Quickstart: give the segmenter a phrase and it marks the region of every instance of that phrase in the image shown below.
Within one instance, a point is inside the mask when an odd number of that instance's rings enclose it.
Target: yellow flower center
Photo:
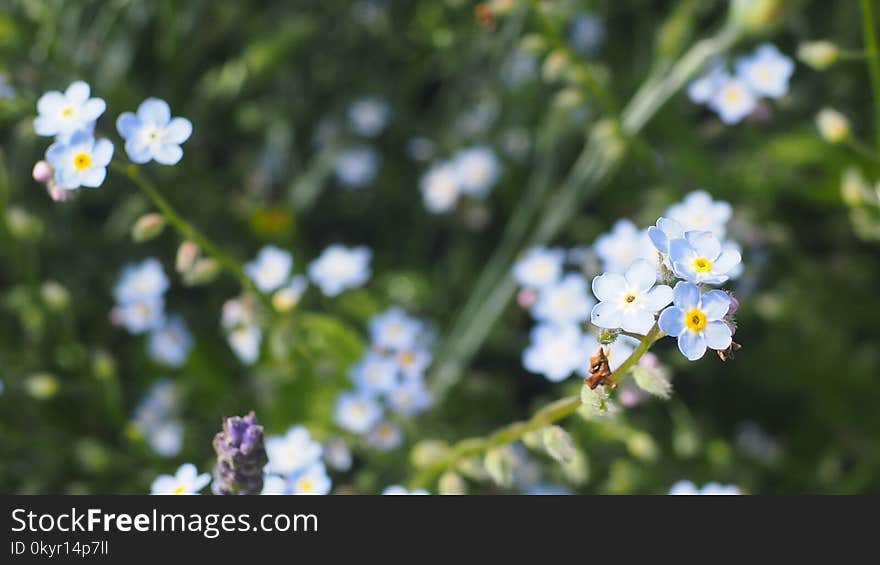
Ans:
[[[71,107],[66,107],[62,112],[62,116],[66,118],[68,118],[72,117],[74,113],[74,109]]]
[[[725,92],[723,96],[726,101],[731,104],[734,104],[738,102],[742,99],[742,93],[738,89],[732,88],[728,88]]]
[[[73,160],[75,168],[79,170],[85,170],[90,166],[91,162],[91,158],[89,154],[84,152],[82,152],[75,155]]]
[[[693,264],[694,269],[698,272],[702,273],[710,271],[712,267],[712,262],[707,259],[703,257],[698,258],[694,259]]]
[[[407,351],[400,354],[399,358],[399,362],[403,365],[410,365],[415,361],[415,357],[413,353]]]
[[[300,490],[303,491],[307,492],[311,491],[313,487],[311,482],[308,480],[302,480],[300,483]]]
[[[685,319],[685,323],[688,328],[693,331],[700,331],[704,329],[706,325],[706,315],[701,310],[694,308],[687,312]]]
[[[636,300],[636,296],[633,294],[627,294],[624,299],[626,303],[631,303],[635,301]]]
[[[172,494],[177,495],[181,495],[184,491],[185,490],[184,486],[179,486],[173,490]]]

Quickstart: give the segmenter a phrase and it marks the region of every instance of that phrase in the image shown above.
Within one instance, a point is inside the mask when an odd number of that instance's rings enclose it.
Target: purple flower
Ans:
[[[234,416],[226,418],[223,423],[223,430],[215,436],[213,443],[217,456],[217,462],[214,471],[213,493],[220,495],[258,495],[263,489],[263,468],[268,460],[264,445],[264,428],[259,424],[253,411],[243,417]]]

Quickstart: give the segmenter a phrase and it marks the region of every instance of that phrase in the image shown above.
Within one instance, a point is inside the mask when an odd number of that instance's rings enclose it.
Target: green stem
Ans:
[[[875,112],[875,128],[876,150],[880,152],[880,55],[878,55],[878,50],[873,9],[872,0],[861,0],[861,4],[863,28],[863,33],[865,45]]]
[[[182,238],[192,240],[206,253],[214,258],[222,268],[238,279],[243,287],[261,298],[265,303],[271,307],[271,303],[268,297],[257,289],[253,281],[247,275],[239,262],[224,252],[206,236],[181,216],[165,198],[150,180],[141,174],[137,166],[132,164],[125,165],[114,161],[110,166],[115,170],[127,176],[153,203]]]
[[[436,477],[464,460],[484,453],[492,449],[520,439],[527,434],[544,428],[573,414],[581,405],[580,395],[559,399],[536,412],[530,419],[509,424],[484,437],[464,439],[453,445],[448,453],[421,470],[412,482],[412,488],[424,488],[432,483]],[[618,382],[641,358],[661,335],[659,327],[655,324],[633,352],[608,378],[613,382]]]

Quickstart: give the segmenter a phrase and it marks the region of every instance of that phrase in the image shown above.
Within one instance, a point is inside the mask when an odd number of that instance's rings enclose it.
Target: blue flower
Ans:
[[[662,253],[668,254],[669,250],[669,244],[671,240],[684,237],[684,230],[680,223],[670,218],[661,217],[657,220],[656,225],[648,228],[648,235],[655,248]]]
[[[736,64],[737,75],[757,94],[771,98],[780,98],[788,92],[790,79],[794,71],[794,63],[792,59],[780,53],[775,46],[766,43],[759,46],[751,56],[739,59]]]
[[[682,201],[669,207],[666,212],[665,217],[677,221],[682,231],[710,231],[719,239],[724,239],[726,231],[726,226],[732,215],[732,206],[727,202],[713,200],[712,196],[704,190],[697,190],[688,193]],[[680,233],[674,237],[682,237]],[[669,234],[670,239],[675,238]]]
[[[312,439],[308,429],[303,426],[293,426],[282,436],[275,435],[266,437],[265,444],[268,461],[266,468],[267,472],[282,475],[288,475],[302,470],[321,460],[323,452],[323,447],[321,443]]]
[[[90,98],[90,86],[82,81],[76,81],[69,86],[65,92],[51,91],[44,94],[37,102],[38,116],[34,121],[35,132],[42,136],[59,136],[65,138],[77,132],[85,130],[90,132],[96,119],[103,114],[106,108],[106,102],[100,98]]]
[[[389,421],[385,421],[380,423],[371,430],[365,439],[367,444],[371,447],[383,451],[388,451],[397,447],[402,443],[403,435],[399,426]]]
[[[753,112],[757,104],[757,97],[749,85],[742,78],[725,75],[719,79],[719,83],[715,93],[709,101],[709,107],[716,112],[723,122],[728,125],[737,123]]]
[[[262,292],[270,292],[276,290],[287,282],[293,263],[293,259],[290,253],[274,246],[269,245],[262,248],[256,259],[245,264],[244,268],[246,273],[254,282],[258,289]]]
[[[169,280],[165,273],[159,260],[153,258],[149,258],[140,263],[126,265],[123,269],[119,281],[114,290],[115,299],[120,304],[124,304],[138,300],[153,298],[163,295],[169,287]]]
[[[418,414],[429,408],[432,404],[433,398],[421,379],[405,380],[388,395],[388,402],[390,407],[393,411],[406,416],[413,416]]]
[[[422,322],[407,315],[403,309],[398,307],[393,307],[380,314],[373,316],[368,322],[368,329],[372,344],[380,348],[395,351],[413,348],[423,328]]]
[[[715,94],[723,82],[727,75],[723,65],[718,62],[716,62],[707,73],[693,81],[688,87],[687,93],[692,102],[700,104],[708,103]]]
[[[737,250],[730,247],[724,248],[715,236],[711,232],[699,231],[690,231],[685,233],[685,237],[669,241],[669,254],[671,265],[676,276],[697,284],[721,284],[728,280],[741,260],[741,255]]]
[[[337,396],[334,411],[334,422],[342,428],[356,434],[365,434],[377,424],[382,416],[382,409],[376,400],[361,393],[355,392],[343,392]]]
[[[539,290],[538,299],[530,310],[533,317],[539,321],[550,322],[560,324],[581,322],[589,319],[591,309],[595,303],[589,294],[587,281],[581,274],[572,273],[555,283],[544,287]]]
[[[295,495],[325,495],[329,493],[332,486],[332,482],[326,472],[325,466],[320,462],[314,464],[293,476],[290,480],[290,494]]]
[[[639,230],[631,221],[624,219],[616,222],[610,232],[603,234],[597,238],[594,247],[596,254],[602,262],[602,270],[606,272],[623,273],[636,258],[644,258],[656,264],[659,262],[657,253],[654,249],[646,230]]]
[[[78,131],[64,141],[57,141],[48,148],[46,154],[46,159],[55,171],[55,180],[60,187],[69,190],[74,190],[82,186],[93,188],[100,187],[106,177],[106,168],[111,161],[114,150],[112,143],[105,139],[95,140],[90,133]]]
[[[308,276],[321,290],[325,296],[336,296],[345,290],[363,285],[369,278],[371,273],[369,264],[372,254],[368,248],[361,246],[349,248],[338,244],[329,246],[324,250],[319,258],[311,262],[308,268]]]
[[[701,295],[699,287],[692,283],[680,281],[673,290],[673,305],[662,312],[658,322],[660,329],[669,335],[678,338],[678,346],[683,355],[691,361],[701,358],[708,347],[714,350],[726,350],[731,344],[732,339],[730,326],[723,320],[730,306],[730,298],[724,291],[713,290]]]
[[[192,132],[192,123],[185,118],[179,117],[172,118],[169,106],[165,101],[155,98],[147,98],[138,108],[137,113],[125,112],[119,116],[116,123],[119,134],[126,140],[125,149],[130,159],[136,163],[143,164],[153,160],[164,165],[173,165],[179,162],[183,154],[180,145],[188,139]]]
[[[522,359],[523,365],[530,372],[542,375],[552,382],[560,382],[587,363],[590,355],[590,341],[576,325],[565,325],[539,324],[532,329],[530,336],[530,343],[523,353]]]
[[[374,352],[369,352],[350,369],[350,378],[360,392],[368,395],[385,394],[391,392],[398,384],[398,365],[394,360]]]
[[[211,482],[211,475],[207,473],[199,474],[197,468],[192,463],[185,463],[179,467],[174,475],[161,475],[154,480],[151,486],[151,495],[197,495],[206,486]]]
[[[378,171],[380,163],[380,157],[377,151],[367,146],[359,146],[344,151],[337,156],[335,164],[335,172],[338,182],[345,188],[363,188],[372,183]]]
[[[570,27],[569,38],[576,51],[586,54],[594,54],[603,45],[605,38],[605,28],[603,22],[597,17],[588,13],[581,13],[574,17]]]
[[[141,334],[159,328],[164,322],[164,299],[160,296],[139,299],[119,305],[113,312],[114,318],[132,334]]]
[[[547,248],[540,245],[529,249],[515,264],[513,270],[513,277],[520,286],[533,289],[538,289],[557,282],[561,275],[566,256],[565,250],[558,248]]]
[[[457,204],[461,191],[458,177],[454,166],[446,161],[433,166],[422,176],[419,184],[425,206],[428,211],[435,214],[450,212]]]
[[[501,166],[493,150],[485,146],[478,146],[459,151],[452,157],[452,164],[455,170],[461,192],[476,197],[484,197],[493,188],[501,173]]]
[[[164,324],[151,332],[148,343],[148,352],[151,359],[168,366],[178,368],[185,364],[193,343],[192,337],[183,319],[179,316],[172,316]]]
[[[626,331],[646,335],[653,325],[656,313],[672,301],[672,289],[665,285],[655,285],[657,277],[657,268],[645,259],[636,259],[624,274],[606,273],[594,278],[592,284],[593,293],[601,301],[591,310],[591,322],[600,328],[615,329],[620,328]]]
[[[359,135],[367,137],[376,137],[387,127],[391,112],[388,103],[384,100],[372,98],[363,98],[352,103],[348,111],[348,120],[350,128]]]

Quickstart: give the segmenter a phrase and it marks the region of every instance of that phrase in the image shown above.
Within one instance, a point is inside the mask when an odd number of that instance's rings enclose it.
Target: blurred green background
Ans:
[[[531,2],[493,2],[481,11],[468,1],[276,1],[0,0],[0,71],[16,93],[0,100],[0,209],[5,219],[0,240],[0,491],[8,493],[138,493],[186,460],[208,471],[221,418],[254,409],[272,434],[302,422],[321,440],[338,433],[330,420],[334,396],[348,386],[346,372],[365,346],[365,320],[395,303],[434,323],[442,345],[537,170],[547,171],[551,195],[561,185],[596,121],[613,116],[582,83],[552,76],[546,64],[551,40],[565,42],[572,17],[587,11],[604,22],[605,44],[578,63],[609,94],[611,110],[622,108],[662,57],[674,58],[725,22],[727,1],[547,1],[537,14]],[[766,115],[729,127],[678,92],[637,137],[611,181],[582,201],[553,244],[586,246],[623,216],[645,227],[689,191],[700,187],[733,204],[747,272],[735,288],[741,303],[737,340],[744,346],[733,361],[685,362],[670,339],[655,350],[674,372],[674,397],[626,410],[619,426],[573,418],[563,424],[589,459],[589,475],[572,481],[544,456],[534,455],[546,479],[585,493],[664,493],[679,479],[733,483],[752,493],[863,493],[880,491],[880,246],[876,202],[841,198],[843,171],[856,169],[871,187],[880,175],[874,114],[859,2],[786,1],[763,34],[746,37],[730,51],[735,57],[768,40],[793,59],[803,41],[828,38],[850,54],[825,71],[798,62],[788,95],[768,106]],[[223,275],[210,285],[188,288],[173,277],[167,307],[185,317],[197,344],[184,368],[170,371],[148,360],[142,339],[111,326],[112,290],[123,264],[155,255],[171,274],[179,238],[170,229],[146,244],[132,243],[128,230],[152,206],[123,176],[111,174],[104,186],[67,203],[54,203],[30,173],[48,143],[32,133],[36,99],[79,78],[109,105],[97,128],[123,150],[113,127],[115,116],[156,95],[195,125],[180,165],[145,168],[174,206],[233,256],[247,261],[267,242],[292,251],[298,272],[329,243],[365,244],[374,251],[370,284],[330,300],[312,291],[292,314],[274,320],[260,364],[245,368],[230,352],[219,324],[222,303],[239,292],[236,280]],[[523,370],[520,359],[531,325],[528,314],[510,303],[446,396],[430,412],[406,424],[406,444],[387,454],[356,447],[353,469],[332,475],[337,491],[373,493],[413,476],[410,447],[421,439],[455,440],[486,433],[578,388],[577,377],[557,386]],[[451,216],[427,213],[417,185],[428,164],[410,158],[406,147],[415,136],[429,138],[440,156],[472,143],[492,145],[504,164],[503,177],[487,199],[464,202]],[[369,142],[383,157],[378,177],[369,189],[342,190],[331,173],[336,150],[362,143],[339,127],[351,102],[365,96],[383,97],[394,111],[388,132]],[[180,454],[168,460],[155,454],[131,429],[134,408],[160,376],[178,385],[185,443]],[[849,116],[858,145],[826,143],[815,128],[814,115],[828,105]],[[535,46],[535,78],[512,87],[505,71],[512,52]],[[62,284],[69,300],[56,300],[45,282]],[[497,492],[499,488],[474,480],[470,492]]]

